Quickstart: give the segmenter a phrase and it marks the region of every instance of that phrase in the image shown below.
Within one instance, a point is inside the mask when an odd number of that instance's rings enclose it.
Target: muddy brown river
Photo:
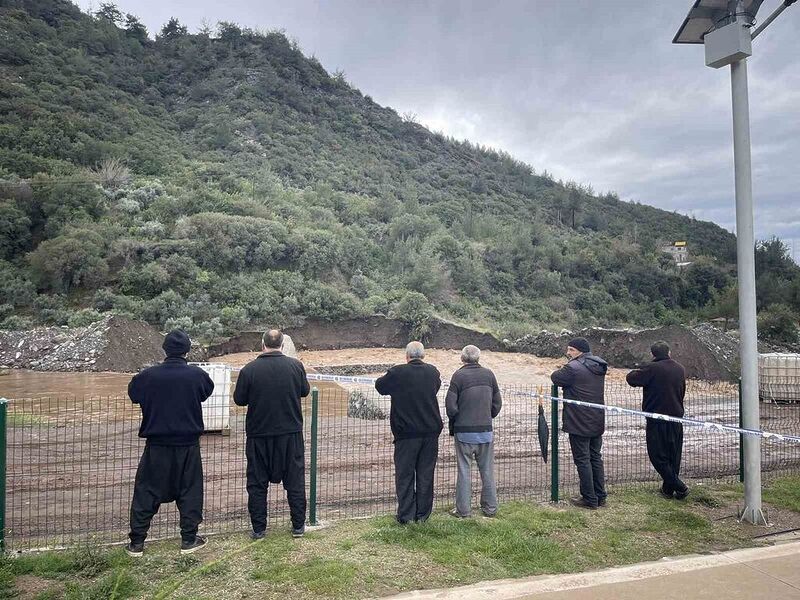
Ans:
[[[29,398],[99,397],[112,397],[126,394],[128,382],[131,378],[131,374],[118,373],[80,373],[40,372],[25,370],[9,370],[0,375],[0,396],[10,399]]]

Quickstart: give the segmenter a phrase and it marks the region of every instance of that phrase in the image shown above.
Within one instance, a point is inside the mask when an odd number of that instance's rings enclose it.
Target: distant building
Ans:
[[[669,254],[678,265],[682,265],[689,262],[688,246],[686,241],[674,241],[661,246],[661,250],[665,253]]]

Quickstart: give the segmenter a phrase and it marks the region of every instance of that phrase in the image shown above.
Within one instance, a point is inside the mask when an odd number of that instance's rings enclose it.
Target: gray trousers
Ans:
[[[469,516],[471,512],[471,463],[473,456],[477,463],[482,483],[480,506],[483,513],[487,515],[494,515],[498,507],[494,471],[494,453],[493,442],[484,444],[473,444],[463,443],[455,439],[457,463],[456,510],[462,516]]]

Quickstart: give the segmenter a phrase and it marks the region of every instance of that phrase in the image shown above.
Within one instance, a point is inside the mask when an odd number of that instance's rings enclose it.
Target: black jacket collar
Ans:
[[[284,356],[284,355],[281,351],[277,350],[278,351],[269,351],[263,352],[256,358],[266,358],[280,356]]]
[[[167,364],[187,364],[187,360],[185,357],[173,356],[167,356],[162,363]]]

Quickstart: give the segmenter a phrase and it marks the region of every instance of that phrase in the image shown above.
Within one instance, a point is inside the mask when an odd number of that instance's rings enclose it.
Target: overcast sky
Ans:
[[[431,129],[499,148],[555,177],[591,185],[596,192],[616,191],[621,197],[688,214],[734,229],[733,170],[729,68],[714,70],[704,66],[703,46],[674,46],[671,41],[691,5],[691,0],[513,0],[491,1],[351,0],[225,0],[118,0],[119,9],[138,15],[153,35],[173,15],[195,32],[204,20],[212,24],[224,20],[259,29],[282,29],[299,43],[306,54],[314,54],[329,71],[342,70],[351,84],[402,114],[410,112]],[[796,244],[795,254],[800,259],[800,4],[788,9],[754,44],[754,55],[749,61],[756,237],[778,236]],[[765,0],[758,16],[763,20],[780,2]]]

